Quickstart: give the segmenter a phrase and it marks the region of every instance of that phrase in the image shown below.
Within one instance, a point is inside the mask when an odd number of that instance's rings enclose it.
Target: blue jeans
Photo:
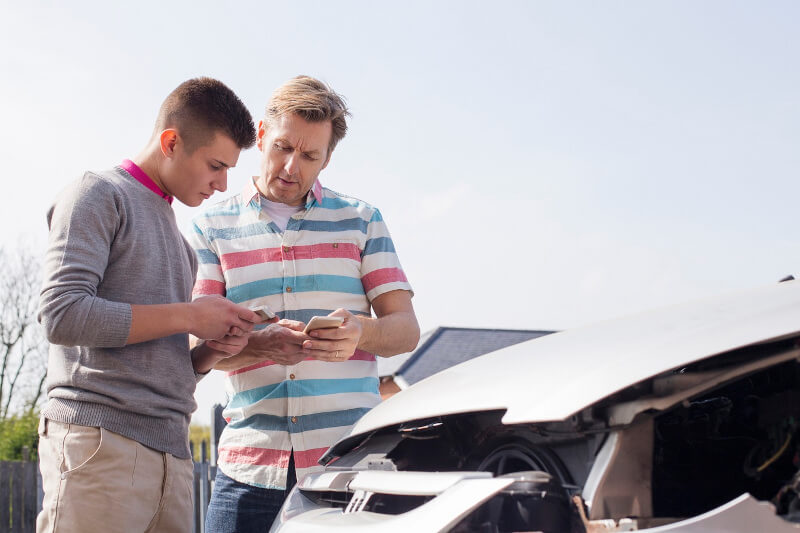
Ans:
[[[218,467],[206,519],[205,530],[210,533],[266,533],[279,513],[281,507],[289,492],[296,482],[296,474],[292,454],[290,460],[287,477],[287,486],[285,490],[261,488],[238,482],[227,476]]]

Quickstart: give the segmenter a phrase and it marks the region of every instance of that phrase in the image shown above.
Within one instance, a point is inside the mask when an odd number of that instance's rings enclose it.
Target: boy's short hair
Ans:
[[[215,133],[220,132],[232,139],[240,149],[250,148],[255,144],[256,132],[251,114],[234,92],[220,81],[207,77],[200,77],[185,81],[170,93],[162,104],[156,122],[156,134],[168,128],[176,128],[185,144],[185,148],[189,153],[211,141]]]
[[[274,91],[266,107],[265,124],[273,124],[276,119],[285,114],[294,113],[309,122],[318,122],[331,121],[332,127],[332,133],[328,148],[329,156],[339,141],[345,136],[347,129],[346,116],[350,115],[343,97],[335,92],[326,84],[310,76],[301,75],[289,80]]]

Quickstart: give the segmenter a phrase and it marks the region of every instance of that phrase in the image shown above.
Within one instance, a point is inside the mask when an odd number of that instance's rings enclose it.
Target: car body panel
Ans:
[[[780,533],[800,533],[800,524],[793,524],[785,521],[776,515],[774,508],[771,504],[758,501],[748,494],[744,494],[739,497],[723,505],[708,512],[689,519],[658,527],[646,529],[648,533],[751,533],[759,532]]]
[[[553,334],[515,345],[458,365],[428,378],[397,394],[365,414],[353,428],[350,437],[408,421],[450,414],[505,409],[504,424],[562,420],[618,391],[652,377],[714,355],[751,345],[785,338],[800,332],[800,282],[792,281],[644,312]]]
[[[422,532],[446,532],[463,517],[509,485],[512,481],[507,478],[485,478],[482,472],[460,472],[449,476],[451,482],[434,499],[409,512],[398,515],[384,515],[371,512],[344,512],[339,509],[322,509],[298,505],[297,501],[289,501],[270,531],[284,533],[307,533],[337,531],[359,532],[378,531],[389,533],[405,533],[410,530]],[[800,533],[800,525],[787,522],[776,516],[772,505],[755,499],[746,493],[737,498],[698,516],[657,527],[638,529],[650,533],[750,533],[767,530],[771,533]],[[397,478],[397,493],[428,493],[427,476],[399,472],[384,472],[380,483],[383,489],[393,493],[392,478]],[[630,531],[629,527],[635,527],[635,520],[627,519],[623,521],[603,520],[592,521],[593,531]],[[329,488],[339,489],[333,477],[315,479],[309,483],[321,490],[324,483],[330,483]],[[340,474],[354,479],[365,472],[345,472]],[[294,491],[291,496],[296,500],[303,497],[298,491]],[[418,483],[416,492],[412,487],[414,480]],[[296,511],[290,515],[285,514],[287,509]]]
[[[387,515],[364,511],[347,512],[337,509],[308,509],[297,502],[288,501],[271,530],[285,533],[298,532],[325,532],[329,531],[366,532],[378,530],[388,533],[406,533],[413,530],[422,531],[446,531],[468,514],[498,492],[512,483],[511,479],[486,477],[484,472],[457,473],[453,476],[447,476],[450,483],[432,500],[415,509],[399,515]],[[422,474],[395,472],[384,472],[382,476],[381,484],[384,490],[393,493],[393,489],[388,486],[393,478],[397,478],[396,489],[401,495],[414,491],[409,484],[416,481],[418,493],[426,494],[430,493],[429,476]],[[290,516],[285,515],[287,509],[304,510]],[[297,489],[291,495],[296,500],[304,498]],[[354,473],[354,480],[365,472]]]

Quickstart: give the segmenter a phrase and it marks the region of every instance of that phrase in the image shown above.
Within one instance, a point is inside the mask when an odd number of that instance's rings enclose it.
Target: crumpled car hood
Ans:
[[[658,309],[553,334],[515,345],[466,362],[434,375],[397,394],[365,414],[347,437],[412,420],[459,413],[506,409],[503,422],[507,424],[541,422],[562,420],[623,389],[668,371],[681,368],[702,359],[747,346],[786,338],[800,333],[800,281],[792,281]]]

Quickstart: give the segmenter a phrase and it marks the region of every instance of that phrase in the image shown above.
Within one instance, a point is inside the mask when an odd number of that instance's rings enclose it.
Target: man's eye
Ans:
[[[292,149],[288,146],[276,143],[273,145],[275,149],[282,151],[288,151]]]
[[[210,166],[212,170],[217,171],[221,169],[223,167],[215,165],[210,165]]]
[[[303,154],[303,156],[306,160],[311,161],[316,161],[317,159],[317,158],[308,154]]]

